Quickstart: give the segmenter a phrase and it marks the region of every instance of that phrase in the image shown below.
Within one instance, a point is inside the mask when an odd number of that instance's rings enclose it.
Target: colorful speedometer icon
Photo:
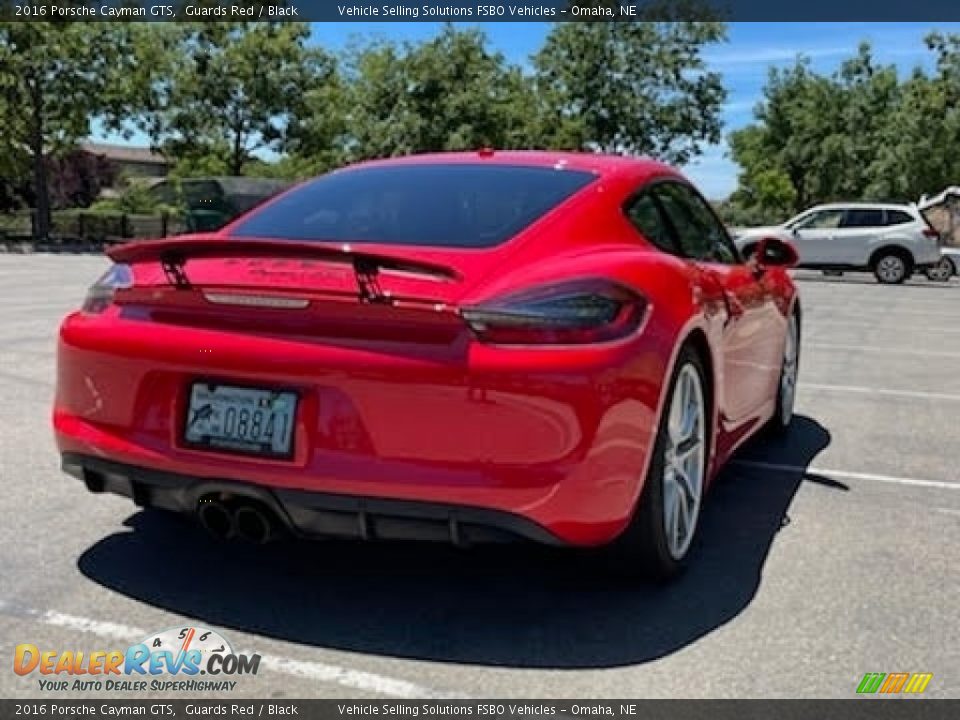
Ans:
[[[217,631],[198,626],[182,626],[172,628],[147,636],[142,642],[153,652],[170,651],[175,658],[189,651],[199,651],[201,660],[197,664],[203,667],[211,655],[233,655],[233,649],[227,640]]]

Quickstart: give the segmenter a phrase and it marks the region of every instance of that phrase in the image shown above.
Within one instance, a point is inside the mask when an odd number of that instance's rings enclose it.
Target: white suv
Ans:
[[[923,218],[915,206],[905,205],[857,203],[835,203],[814,206],[780,226],[744,229],[735,234],[735,243],[745,255],[749,255],[763,236],[783,237],[793,243],[799,255],[801,267],[816,268],[826,271],[867,270],[873,272],[879,282],[890,284],[900,283],[909,278],[913,272],[937,264],[941,258],[937,232]]]

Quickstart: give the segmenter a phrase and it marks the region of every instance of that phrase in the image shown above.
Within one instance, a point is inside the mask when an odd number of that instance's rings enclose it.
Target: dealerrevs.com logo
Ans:
[[[224,637],[215,631],[199,627],[182,627],[151,634],[124,650],[119,649],[86,651],[78,650],[51,650],[29,643],[17,644],[14,653],[14,672],[22,676],[38,675],[39,689],[43,691],[165,691],[232,691],[238,683],[233,677],[257,674],[261,658],[259,654],[237,654]]]

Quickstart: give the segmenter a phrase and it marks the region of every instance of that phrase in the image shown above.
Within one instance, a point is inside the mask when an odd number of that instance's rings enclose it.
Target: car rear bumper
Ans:
[[[549,545],[568,544],[533,521],[512,513],[490,509],[430,502],[393,500],[271,488],[227,479],[200,478],[125,464],[72,453],[65,453],[60,457],[64,472],[83,481],[90,492],[107,492],[131,498],[137,506],[161,508],[187,514],[196,513],[202,498],[227,496],[238,502],[253,501],[267,508],[295,536],[309,538],[326,538],[335,537],[362,540],[409,540],[449,542],[461,546],[522,540]]]
[[[301,497],[343,502],[386,503],[388,507],[442,508],[423,518],[443,525],[442,534],[450,538],[450,508],[466,508],[524,519],[558,541],[581,546],[599,546],[616,538],[627,526],[640,493],[655,430],[661,384],[669,359],[653,337],[626,347],[611,345],[579,350],[506,350],[493,347],[441,348],[295,341],[287,338],[174,326],[119,317],[72,315],[61,326],[53,423],[57,447],[64,456],[87,458],[79,467],[102,472],[90,462],[111,462],[138,470],[105,481],[104,488],[138,499],[137,487],[147,487],[146,504],[160,504],[161,495],[177,510],[195,512],[195,495],[154,490],[164,482],[145,483],[141,478],[186,477],[204,483],[231,484],[276,499]],[[204,376],[260,387],[289,387],[299,395],[293,456],[282,460],[199,450],[182,443],[187,391],[193,381]],[[311,518],[303,517],[303,534],[311,534]],[[352,519],[347,534],[358,534],[359,520]],[[378,536],[387,537],[386,522],[379,522]],[[519,534],[544,538],[541,532],[525,531]],[[291,510],[291,525],[300,526]]]

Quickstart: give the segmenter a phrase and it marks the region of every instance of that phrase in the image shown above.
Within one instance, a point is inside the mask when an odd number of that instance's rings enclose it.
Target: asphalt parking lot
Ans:
[[[107,264],[101,257],[0,254],[0,683],[0,698],[42,697],[35,675],[21,678],[10,671],[14,645],[28,642],[59,651],[125,648],[150,632],[191,623],[216,628],[237,647],[264,655],[258,676],[241,678],[233,697],[508,697],[551,698],[702,697],[851,697],[865,672],[932,672],[926,696],[960,698],[960,571],[960,281],[941,286],[921,279],[899,287],[878,286],[867,274],[827,280],[810,273],[799,273],[805,311],[798,416],[786,441],[751,445],[724,473],[708,499],[697,557],[689,573],[672,586],[625,589],[604,581],[583,557],[533,548],[463,552],[448,548],[284,542],[260,548],[215,545],[190,522],[155,512],[141,512],[123,498],[88,494],[79,482],[60,474],[49,423],[57,323]]]

